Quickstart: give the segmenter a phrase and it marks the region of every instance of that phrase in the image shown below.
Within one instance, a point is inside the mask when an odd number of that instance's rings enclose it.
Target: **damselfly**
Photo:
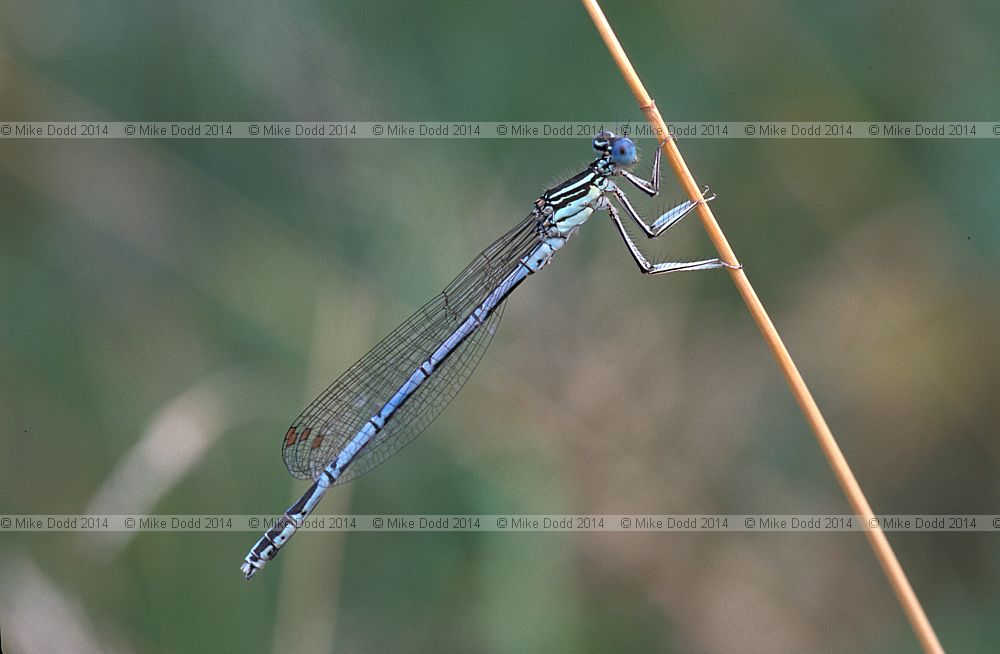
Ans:
[[[642,179],[627,170],[637,159],[635,144],[627,137],[601,131],[592,142],[599,156],[582,172],[543,193],[525,219],[486,248],[455,280],[354,364],[305,409],[288,429],[282,444],[282,457],[291,475],[315,482],[252,547],[240,568],[248,579],[278,554],[331,486],[348,481],[371,470],[421,433],[457,394],[484,354],[497,327],[506,298],[524,279],[545,267],[593,212],[606,211],[641,271],[648,275],[731,266],[716,258],[690,262],[650,263],[630,237],[608,195],[612,196],[648,238],[656,238],[701,204],[714,198],[706,186],[700,199],[683,202],[647,225],[612,178],[620,176],[651,197],[659,191],[661,148],[657,148],[650,182]]]

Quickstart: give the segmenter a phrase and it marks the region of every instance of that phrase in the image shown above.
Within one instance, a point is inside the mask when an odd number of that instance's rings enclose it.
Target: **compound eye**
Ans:
[[[635,144],[628,137],[620,137],[611,142],[611,154],[613,162],[620,166],[627,166],[635,163],[637,156]]]

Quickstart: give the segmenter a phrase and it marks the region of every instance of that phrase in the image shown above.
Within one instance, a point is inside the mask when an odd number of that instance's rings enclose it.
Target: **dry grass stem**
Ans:
[[[854,512],[862,520],[866,535],[885,574],[924,651],[928,653],[943,654],[943,649],[909,581],[811,393],[742,268],[729,270],[734,282],[774,356]],[[650,124],[666,136],[668,129],[655,104],[648,94],[632,66],[596,0],[583,0],[584,5]],[[689,198],[695,200],[701,197],[700,188],[682,157],[674,139],[669,139],[663,145],[663,151]],[[732,264],[738,264],[738,260],[718,224],[708,203],[700,203],[697,209],[702,222],[721,259]]]

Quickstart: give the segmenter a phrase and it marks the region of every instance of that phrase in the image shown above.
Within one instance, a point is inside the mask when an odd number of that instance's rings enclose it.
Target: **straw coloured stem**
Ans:
[[[738,290],[776,360],[855,514],[862,520],[866,535],[885,574],[924,651],[930,654],[943,654],[943,649],[908,579],[810,391],[742,268],[728,270]],[[584,5],[650,124],[664,136],[670,133],[655,104],[646,91],[596,0],[583,0]],[[702,197],[700,188],[681,155],[674,139],[669,139],[661,146],[689,199],[698,200]],[[738,260],[718,224],[708,203],[700,202],[697,208],[702,223],[723,261],[738,266]]]

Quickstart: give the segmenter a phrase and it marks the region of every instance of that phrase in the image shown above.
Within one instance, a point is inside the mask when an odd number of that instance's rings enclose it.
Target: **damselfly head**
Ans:
[[[610,156],[611,160],[618,166],[626,167],[635,163],[637,159],[637,154],[634,142],[629,138],[625,136],[617,136],[612,132],[608,131],[604,131],[597,134],[593,141],[593,146],[595,150]]]
[[[596,151],[603,153],[609,152],[611,141],[615,139],[616,135],[612,132],[608,131],[602,131],[596,135],[593,141],[593,146]]]

